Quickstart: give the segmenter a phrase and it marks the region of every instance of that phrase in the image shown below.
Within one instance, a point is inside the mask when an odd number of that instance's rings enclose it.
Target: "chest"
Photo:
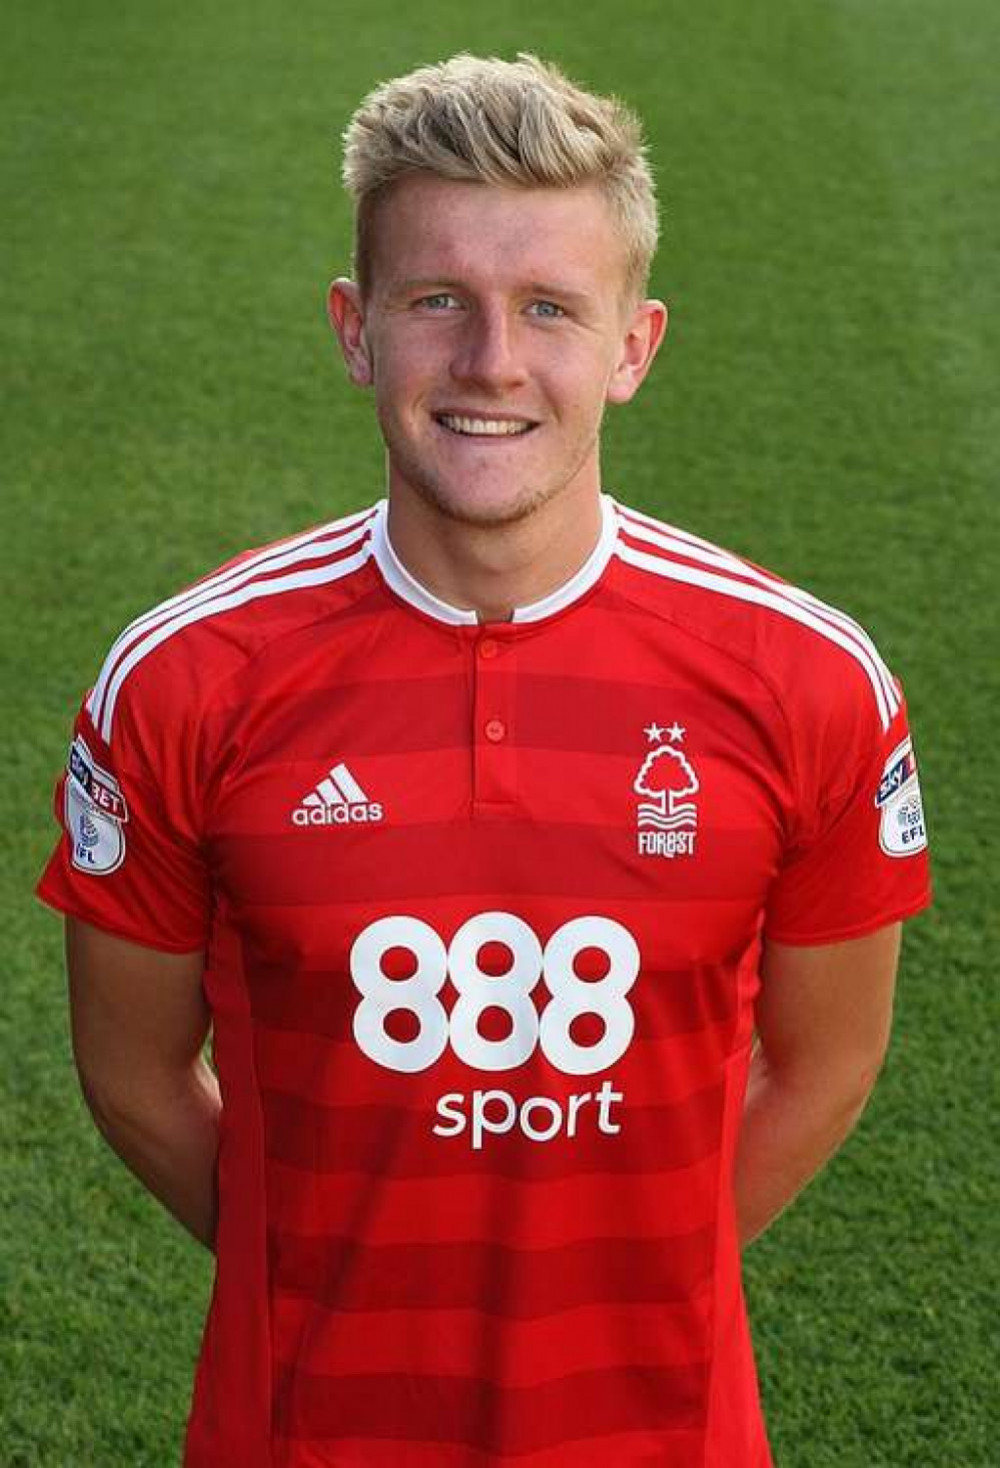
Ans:
[[[215,882],[253,945],[274,954],[317,948],[324,962],[343,956],[344,937],[387,915],[405,915],[454,927],[480,912],[506,912],[545,930],[585,913],[627,918],[661,967],[716,961],[751,940],[781,857],[790,791],[775,713],[754,683],[681,643],[675,646],[595,648],[593,642],[461,628],[454,636],[410,648],[381,644],[334,650],[324,662],[289,655],[244,693],[217,728],[219,777],[213,801],[209,842]]]

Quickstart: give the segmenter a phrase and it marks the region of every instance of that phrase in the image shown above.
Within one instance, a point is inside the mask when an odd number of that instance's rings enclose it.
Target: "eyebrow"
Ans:
[[[533,281],[527,283],[524,289],[534,296],[563,300],[581,307],[592,304],[593,299],[589,294],[554,284]],[[468,288],[463,282],[440,277],[409,278],[402,282],[390,292],[391,297],[397,297],[418,289],[441,288],[464,290]]]

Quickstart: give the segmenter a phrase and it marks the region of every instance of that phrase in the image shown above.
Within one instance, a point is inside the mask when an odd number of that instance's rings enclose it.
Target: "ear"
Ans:
[[[610,378],[606,394],[607,402],[619,404],[627,402],[635,395],[648,372],[666,333],[668,318],[668,308],[664,302],[648,298],[637,306],[628,321],[618,361]]]
[[[355,283],[345,278],[337,278],[330,284],[327,299],[327,311],[330,322],[338,338],[351,381],[359,387],[372,386],[374,379],[372,358],[365,332],[364,311],[359,288]]]

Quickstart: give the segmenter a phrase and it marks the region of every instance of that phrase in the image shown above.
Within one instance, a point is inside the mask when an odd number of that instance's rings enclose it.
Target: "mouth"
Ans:
[[[457,438],[465,438],[478,443],[506,443],[529,436],[539,425],[535,421],[525,419],[471,416],[447,413],[437,413],[433,415],[435,423],[450,435]]]

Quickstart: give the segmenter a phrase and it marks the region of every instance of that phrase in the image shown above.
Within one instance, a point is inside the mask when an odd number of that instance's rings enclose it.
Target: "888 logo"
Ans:
[[[538,1047],[553,1066],[566,1074],[584,1076],[608,1068],[624,1055],[634,1035],[635,1016],[627,996],[640,973],[640,953],[633,935],[620,923],[602,916],[580,916],[561,925],[544,944],[528,923],[513,914],[495,911],[476,914],[461,925],[447,944],[431,925],[413,916],[388,916],[369,924],[356,939],[350,953],[350,973],[361,998],[354,1015],[353,1034],[360,1049],[371,1061],[393,1071],[414,1074],[430,1068],[450,1046],[453,1054],[471,1068],[491,1073],[523,1066]],[[485,1138],[518,1128],[531,1141],[546,1141],[559,1134],[576,1136],[586,1106],[601,1132],[619,1131],[611,1116],[612,1104],[625,1098],[606,1081],[599,1090],[570,1096],[563,1103],[546,1096],[519,1100],[501,1088],[449,1094],[439,1098],[437,1136],[458,1136],[468,1132],[474,1150],[483,1147]],[[584,1016],[596,1016],[604,1029],[599,1041],[583,1045],[572,1035],[573,1022]],[[501,1040],[484,1037],[479,1024],[485,1011],[499,1009],[506,1015],[508,1032]],[[581,979],[575,967],[582,953],[597,949],[606,967],[602,979]],[[511,956],[507,970],[498,976],[483,967],[483,949],[500,943]],[[416,1024],[416,1035],[402,1041],[388,1032],[389,1015],[405,1011]],[[391,978],[384,967],[388,954],[402,949],[408,955],[413,970],[407,978]],[[448,978],[459,995],[448,1012],[439,996]],[[540,986],[547,993],[535,1000]]]

